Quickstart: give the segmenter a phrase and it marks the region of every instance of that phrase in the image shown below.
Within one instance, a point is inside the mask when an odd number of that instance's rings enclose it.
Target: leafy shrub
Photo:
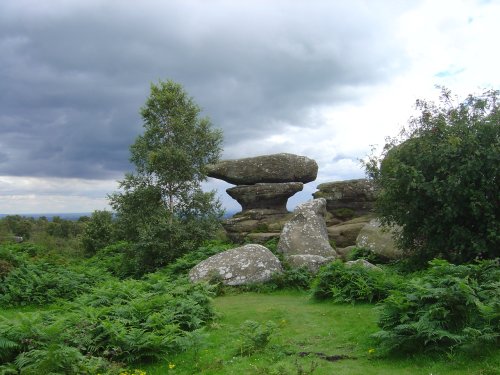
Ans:
[[[398,288],[402,281],[399,276],[378,270],[368,268],[357,264],[349,267],[340,261],[335,261],[321,268],[313,282],[311,288],[313,297],[317,299],[332,299],[336,302],[350,302],[361,301],[372,302],[379,301],[387,297],[391,290]]]
[[[187,341],[182,339],[187,333],[201,328],[215,316],[211,303],[212,292],[206,284],[189,284],[185,281],[172,282],[164,276],[154,274],[144,280],[108,281],[97,288],[91,293],[82,295],[58,311],[52,311],[41,314],[21,315],[13,319],[0,318],[0,360],[20,370],[30,366],[42,373],[56,372],[69,373],[97,373],[73,370],[85,366],[123,362],[130,363],[152,360],[158,360],[185,347]],[[64,361],[59,358],[65,353],[69,356]],[[59,366],[68,366],[62,371]]]
[[[384,224],[398,224],[402,229],[398,245],[424,267],[432,258],[442,258],[455,263],[466,263],[476,258],[491,259],[499,256],[500,234],[498,222],[500,215],[498,192],[500,169],[500,108],[497,91],[490,91],[478,96],[469,96],[463,102],[455,103],[449,91],[443,89],[440,104],[417,100],[417,109],[422,113],[417,117],[410,119],[408,129],[403,130],[401,139],[395,139],[387,143],[381,156],[371,157],[365,165],[368,173],[379,189],[376,204],[376,209]]]
[[[349,258],[346,260],[352,261],[360,259],[363,259],[373,264],[384,264],[389,262],[390,261],[386,258],[382,256],[377,254],[369,249],[364,248],[360,247],[355,247],[349,254],[347,258]]]
[[[94,211],[88,221],[86,222],[84,231],[81,239],[83,247],[87,254],[92,255],[96,253],[99,250],[112,243],[115,235],[115,230],[113,220],[113,214],[108,211]]]
[[[373,335],[384,350],[402,353],[421,350],[430,351],[441,351],[472,347],[480,348],[498,343],[500,335],[500,270],[498,261],[484,261],[478,264],[456,266],[441,260],[435,260],[430,263],[431,268],[426,272],[410,280],[401,290],[395,291],[384,301],[380,308],[380,316],[378,324],[382,330]]]
[[[237,354],[242,356],[249,355],[261,350],[265,349],[269,342],[273,333],[277,330],[277,326],[273,321],[268,321],[264,324],[262,324],[252,320],[246,320],[240,327],[238,334],[238,345],[239,345]]]
[[[282,273],[273,273],[271,280],[267,284],[273,287],[271,289],[287,289],[308,290],[313,279],[314,275],[305,267],[293,268],[285,265],[284,269]]]
[[[4,264],[0,276],[0,304],[10,306],[36,304],[40,305],[54,302],[58,299],[66,299],[70,300],[83,293],[89,291],[92,286],[109,278],[109,275],[100,268],[80,265],[64,265],[48,263],[48,259],[40,256],[46,249],[30,244],[0,246],[0,264]]]

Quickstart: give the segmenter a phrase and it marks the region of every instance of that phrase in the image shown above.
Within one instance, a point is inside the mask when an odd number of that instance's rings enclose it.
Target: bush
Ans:
[[[440,259],[430,262],[431,268],[420,276],[412,279],[400,290],[392,293],[380,307],[379,326],[382,330],[373,335],[383,349],[390,352],[411,353],[418,351],[450,351],[456,348],[484,348],[488,345],[493,346],[499,342],[500,332],[500,270],[498,261],[484,261],[478,264],[456,266]]]
[[[313,282],[311,287],[313,298],[318,299],[331,299],[336,302],[349,302],[353,303],[357,301],[372,302],[379,301],[387,297],[392,290],[398,288],[402,280],[399,276],[378,270],[367,268],[361,265],[356,264],[349,267],[340,261],[335,261],[321,268]]]
[[[464,101],[455,105],[448,91],[443,90],[440,105],[425,101],[416,101],[420,116],[411,119],[409,129],[405,130],[401,138],[393,140],[385,145],[384,151],[380,157],[371,157],[365,165],[368,173],[378,187],[379,192],[376,203],[376,209],[384,224],[398,224],[402,229],[398,244],[423,266],[432,258],[443,258],[454,263],[465,263],[477,258],[494,258],[499,256],[500,234],[498,219],[500,215],[500,202],[498,198],[500,169],[500,109],[497,91],[490,91],[478,96],[470,96]]]
[[[108,211],[94,211],[88,221],[86,222],[84,232],[81,239],[84,250],[89,255],[93,255],[99,250],[112,243],[115,236],[114,233],[115,232],[112,213]]]
[[[39,373],[81,373],[75,370],[85,366],[123,362],[130,363],[162,359],[167,355],[185,348],[186,340],[181,340],[188,333],[201,328],[215,316],[211,303],[212,292],[206,284],[189,284],[185,281],[172,282],[164,276],[154,274],[144,280],[108,281],[90,293],[78,297],[74,302],[64,305],[60,310],[43,313],[23,314],[11,319],[0,318],[0,360],[9,366],[13,366],[19,371],[29,366],[34,369],[40,369]],[[59,359],[65,352],[68,356],[63,360]],[[85,373],[96,373],[97,371],[81,371]]]
[[[377,254],[369,249],[359,247],[355,247],[348,255],[348,257],[347,257],[349,261],[355,261],[353,260],[363,259],[373,264],[384,264],[389,262],[389,260],[381,255]]]

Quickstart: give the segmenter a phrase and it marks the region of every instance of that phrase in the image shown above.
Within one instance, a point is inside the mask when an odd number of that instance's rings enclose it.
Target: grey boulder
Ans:
[[[285,153],[266,155],[248,158],[229,160],[225,160],[218,163],[207,166],[207,176],[220,179],[232,184],[239,185],[252,185],[258,183],[270,183],[299,182],[306,183],[316,180],[318,169],[317,163],[313,160],[304,156]]]
[[[293,255],[317,255],[326,258],[336,257],[337,255],[335,251],[331,246],[329,242],[328,235],[324,218],[326,203],[325,199],[321,198],[309,201],[297,206],[293,213],[292,217],[285,225],[282,231],[278,245],[278,249],[286,258]]]
[[[401,250],[398,249],[393,238],[398,233],[399,229],[398,227],[388,228],[383,227],[378,219],[373,219],[361,229],[356,240],[356,247],[365,248],[372,251],[374,253],[388,259],[397,259],[401,258],[403,254]]]
[[[220,277],[225,285],[240,285],[265,282],[269,280],[274,273],[282,272],[281,264],[276,256],[264,246],[256,244],[249,244],[244,246],[229,250],[215,255],[201,262],[189,271],[189,277],[192,282],[196,282],[209,279],[214,276]]]

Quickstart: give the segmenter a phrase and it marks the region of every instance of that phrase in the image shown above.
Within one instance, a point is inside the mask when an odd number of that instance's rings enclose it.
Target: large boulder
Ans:
[[[316,180],[318,169],[317,163],[313,160],[304,156],[284,153],[268,155],[232,160],[225,160],[218,163],[207,166],[208,176],[223,180],[232,184],[239,185],[252,185],[258,183],[270,183],[299,182],[306,183]]]
[[[322,198],[309,201],[297,206],[291,219],[285,225],[282,231],[278,245],[278,249],[286,258],[295,255],[317,255],[326,258],[333,258],[337,255],[335,251],[331,246],[329,242],[328,235],[324,218],[326,201]]]
[[[389,228],[383,227],[378,219],[373,219],[362,228],[356,240],[356,247],[365,248],[380,256],[390,259],[397,259],[401,258],[403,254],[401,250],[398,249],[393,238],[400,229],[397,227]]]
[[[319,191],[313,194],[314,198],[325,198],[327,202],[327,211],[333,215],[333,218],[343,221],[349,220],[355,217],[365,215],[371,212],[374,204],[376,191],[372,181],[365,179],[350,180],[324,183],[317,186]]]
[[[282,271],[281,263],[275,255],[264,246],[256,244],[249,244],[244,246],[229,250],[215,255],[203,261],[190,270],[189,277],[192,282],[207,280],[214,276],[220,277],[225,285],[240,285],[265,282],[269,280],[273,273]]]
[[[254,209],[263,209],[273,211],[277,213],[288,213],[286,206],[289,197],[290,197],[303,189],[303,183],[299,182],[287,182],[285,183],[260,183],[253,185],[241,185],[227,189],[226,192],[241,205],[243,211]]]

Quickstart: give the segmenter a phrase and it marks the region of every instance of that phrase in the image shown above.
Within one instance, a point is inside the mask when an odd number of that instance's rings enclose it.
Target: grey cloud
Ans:
[[[19,175],[100,178],[115,178],[128,169],[128,148],[142,128],[138,112],[148,93],[150,82],[170,78],[181,83],[225,134],[226,144],[233,146],[244,140],[258,140],[264,136],[280,132],[286,124],[307,128],[306,114],[312,107],[357,100],[357,89],[375,84],[404,66],[404,58],[391,32],[392,19],[399,10],[394,8],[398,2],[384,2],[385,7],[371,8],[361,1],[342,4],[338,2],[277,1],[273,2],[247,1],[182,1],[129,3],[112,1],[58,3],[43,9],[36,9],[37,2],[8,0],[0,5],[0,150],[0,174]]]

